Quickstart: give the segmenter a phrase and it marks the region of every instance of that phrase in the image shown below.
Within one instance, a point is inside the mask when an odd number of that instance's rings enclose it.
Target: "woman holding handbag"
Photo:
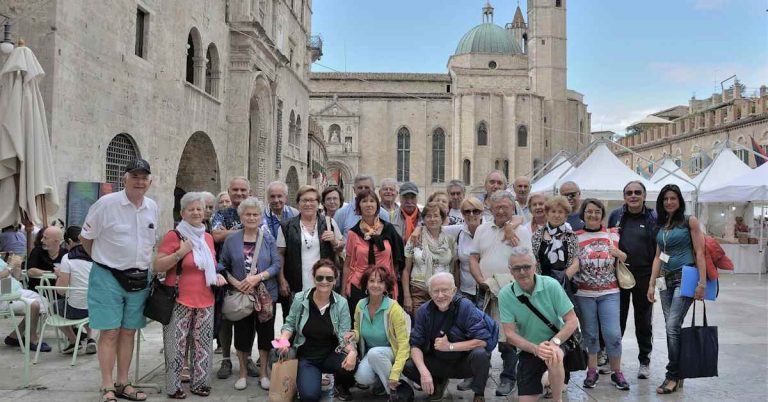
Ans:
[[[166,273],[165,285],[170,286],[178,285],[178,293],[169,324],[163,326],[163,334],[166,369],[166,391],[169,398],[182,399],[187,396],[182,389],[182,369],[185,364],[188,338],[194,342],[190,350],[192,360],[196,363],[191,378],[190,392],[202,396],[208,396],[211,390],[209,373],[212,367],[213,313],[214,296],[211,286],[220,286],[226,283],[225,277],[216,273],[215,251],[212,236],[205,232],[204,216],[205,212],[205,200],[202,193],[191,192],[185,194],[180,200],[182,220],[175,230],[169,231],[162,240],[153,264],[153,271]],[[177,264],[180,264],[180,276],[177,276]]]
[[[620,301],[619,288],[616,272],[617,261],[624,262],[628,256],[616,247],[619,237],[616,229],[606,229],[603,225],[605,210],[604,205],[596,199],[588,198],[582,202],[579,216],[585,223],[585,228],[576,232],[579,243],[579,270],[574,277],[577,288],[575,296],[581,313],[580,317],[584,340],[588,353],[587,374],[583,384],[585,388],[594,388],[600,378],[597,370],[598,354],[600,350],[599,333],[603,335],[611,368],[611,382],[618,389],[628,391],[630,387],[621,370],[621,354]]]
[[[351,329],[350,316],[347,302],[341,295],[333,291],[334,284],[339,279],[338,269],[332,260],[322,259],[313,264],[312,272],[315,285],[308,290],[297,293],[276,343],[282,345],[278,349],[281,355],[285,355],[290,347],[295,348],[298,361],[297,378],[296,382],[299,395],[302,401],[315,402],[321,400],[321,373],[335,374],[335,389],[336,397],[341,400],[351,400],[350,386],[354,384],[354,374],[357,363],[357,351],[354,344],[345,342],[343,337]]]
[[[238,391],[247,388],[247,362],[254,343],[254,336],[258,334],[258,346],[260,362],[260,386],[264,389],[269,389],[270,383],[267,372],[268,364],[268,354],[272,347],[270,342],[274,337],[274,314],[264,314],[268,312],[274,312],[278,289],[276,278],[281,267],[281,258],[277,250],[276,241],[269,231],[262,228],[262,203],[254,197],[250,197],[240,203],[237,210],[244,228],[228,236],[222,247],[219,269],[229,284],[222,309],[226,319],[234,322],[234,343],[239,363],[239,377],[234,386]],[[261,312],[254,307],[248,308],[248,300],[258,302]],[[240,310],[236,303],[245,303]]]
[[[702,301],[706,285],[706,267],[704,251],[704,237],[696,217],[685,215],[685,203],[678,185],[669,184],[662,188],[657,199],[658,221],[659,228],[656,238],[657,245],[647,295],[649,302],[654,303],[657,278],[661,279],[660,298],[666,325],[666,333],[669,361],[667,365],[665,380],[655,391],[659,394],[675,393],[682,383],[680,376],[680,334],[683,320],[694,299]],[[699,272],[699,282],[693,298],[680,295],[680,284],[682,277],[682,269],[685,265],[697,267]]]

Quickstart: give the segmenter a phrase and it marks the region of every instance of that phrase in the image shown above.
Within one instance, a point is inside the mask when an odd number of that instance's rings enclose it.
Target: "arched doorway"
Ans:
[[[287,203],[296,207],[295,202],[299,186],[299,180],[296,168],[293,166],[291,166],[288,171],[285,181],[288,188],[288,196]]]
[[[174,190],[174,221],[178,222],[180,218],[180,199],[185,193],[195,191],[206,191],[216,194],[222,189],[219,172],[218,161],[215,149],[209,137],[205,132],[197,131],[189,138],[182,153],[176,175],[176,184]]]

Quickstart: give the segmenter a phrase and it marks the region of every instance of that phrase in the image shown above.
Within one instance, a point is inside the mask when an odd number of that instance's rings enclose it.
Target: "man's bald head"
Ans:
[[[44,231],[41,240],[41,245],[44,250],[55,250],[59,248],[63,240],[63,232],[59,227],[55,226],[50,226],[42,230]]]

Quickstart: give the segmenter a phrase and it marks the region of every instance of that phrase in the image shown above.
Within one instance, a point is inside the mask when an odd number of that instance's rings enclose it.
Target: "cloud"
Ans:
[[[630,110],[623,110],[621,108],[611,111],[611,114],[593,114],[591,118],[591,127],[592,131],[612,131],[621,134],[625,132],[626,127],[644,118],[650,114],[657,112],[664,109],[650,109],[650,108]]]
[[[667,62],[650,62],[647,67],[660,78],[670,83],[689,87],[692,92],[706,88],[710,91],[717,87],[721,81],[735,74],[739,79],[749,87],[758,87],[768,83],[768,63],[757,68],[739,63],[730,62],[722,63],[691,63]]]
[[[696,10],[713,10],[718,9],[722,6],[728,2],[725,0],[690,0],[689,3],[692,3],[693,8]]]

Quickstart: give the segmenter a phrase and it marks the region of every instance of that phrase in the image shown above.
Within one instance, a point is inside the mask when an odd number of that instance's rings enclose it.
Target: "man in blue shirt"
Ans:
[[[565,196],[571,206],[571,212],[568,216],[567,221],[570,225],[573,231],[584,229],[584,221],[580,218],[581,198],[581,194],[579,186],[575,182],[569,181],[562,184],[559,190],[559,194]]]

